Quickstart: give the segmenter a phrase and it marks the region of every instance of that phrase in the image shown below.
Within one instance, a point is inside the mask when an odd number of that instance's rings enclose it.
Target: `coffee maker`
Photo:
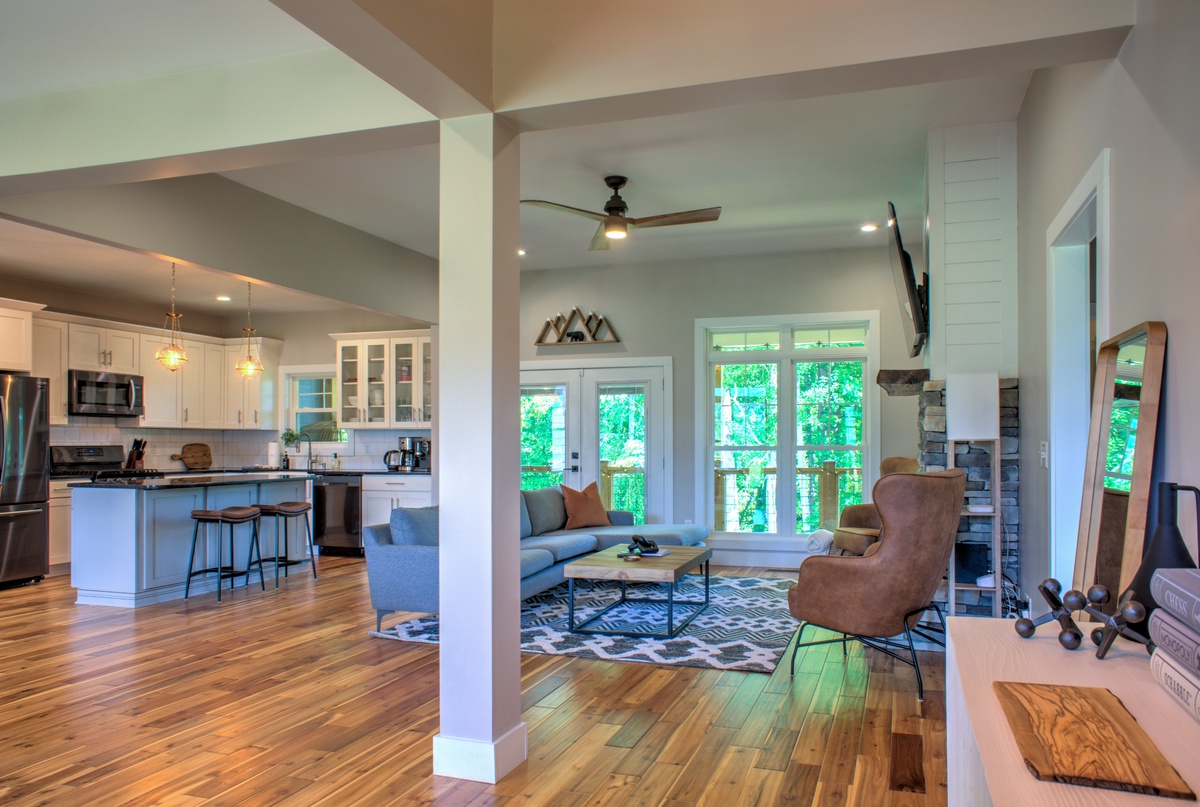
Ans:
[[[430,440],[414,437],[400,437],[398,450],[400,455],[399,470],[413,472],[429,470]]]

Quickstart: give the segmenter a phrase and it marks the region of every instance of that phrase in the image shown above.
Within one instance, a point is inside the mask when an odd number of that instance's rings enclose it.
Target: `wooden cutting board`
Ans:
[[[1051,685],[996,681],[993,685],[1027,768],[1039,780],[1161,796],[1194,801],[1196,796],[1158,749],[1118,698],[1107,688]],[[1155,685],[1147,675],[1147,686]]]
[[[193,470],[201,470],[210,468],[213,463],[212,451],[209,445],[201,443],[184,444],[180,453],[171,455],[172,460],[182,460],[187,468]]]

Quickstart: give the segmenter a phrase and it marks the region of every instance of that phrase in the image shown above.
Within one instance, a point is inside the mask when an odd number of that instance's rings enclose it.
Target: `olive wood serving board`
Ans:
[[[171,460],[182,460],[189,470],[202,470],[210,468],[214,462],[210,446],[202,443],[184,444],[180,453],[171,455]]]
[[[1024,762],[1035,778],[1040,780],[1196,801],[1196,796],[1117,697],[1108,688],[1067,686],[995,681],[993,686],[1013,733]],[[1147,675],[1148,685],[1155,685]]]

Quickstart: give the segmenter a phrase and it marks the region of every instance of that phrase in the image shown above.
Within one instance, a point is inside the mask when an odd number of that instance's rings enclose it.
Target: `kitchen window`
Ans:
[[[703,496],[708,521],[714,533],[788,537],[806,534],[820,527],[833,528],[841,508],[861,501],[878,463],[878,392],[873,382],[878,362],[878,314],[872,311],[814,316],[698,320],[697,339],[703,362],[697,377],[705,379],[697,421],[702,430]]]
[[[308,434],[314,443],[345,444],[348,440],[347,430],[337,428],[337,400],[336,373],[332,367],[327,371],[292,372],[287,374],[288,403],[287,426],[302,434]]]

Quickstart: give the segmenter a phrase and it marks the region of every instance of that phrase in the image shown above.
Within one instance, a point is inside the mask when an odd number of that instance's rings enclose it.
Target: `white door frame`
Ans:
[[[1046,232],[1047,319],[1048,432],[1051,439],[1049,459],[1049,515],[1048,556],[1036,560],[1045,563],[1050,577],[1069,582],[1073,575],[1089,429],[1091,392],[1091,364],[1087,342],[1088,245],[1094,237],[1097,242],[1096,300],[1096,340],[1098,345],[1110,336],[1109,308],[1110,150],[1104,148],[1053,220]],[[1035,569],[1038,581],[1045,575]]]
[[[522,374],[544,371],[595,370],[613,370],[624,374],[627,379],[636,379],[638,368],[646,368],[661,372],[663,383],[661,390],[648,390],[648,405],[656,407],[661,402],[662,423],[656,435],[651,430],[655,428],[651,418],[647,417],[647,465],[654,460],[654,453],[659,454],[660,458],[662,512],[653,519],[660,523],[673,523],[673,378],[671,357],[613,357],[613,358],[545,360],[522,361],[520,367]],[[647,521],[651,520],[647,512]],[[568,422],[568,429],[573,427]]]

